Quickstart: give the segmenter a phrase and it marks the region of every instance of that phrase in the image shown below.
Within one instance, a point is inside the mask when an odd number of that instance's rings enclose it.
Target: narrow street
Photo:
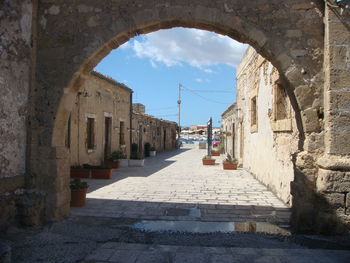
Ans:
[[[206,154],[206,150],[199,150],[197,145],[188,145],[183,148],[169,152],[161,153],[154,157],[147,158],[144,167],[131,167],[115,169],[112,180],[88,180],[90,187],[86,206],[81,208],[72,208],[72,215],[105,217],[162,220],[234,221],[261,221],[288,224],[290,213],[289,208],[277,198],[265,186],[260,183],[250,174],[243,170],[223,170],[222,163],[223,155],[216,158],[216,166],[202,166],[201,158]]]
[[[129,263],[172,263],[281,262],[305,262],[312,263],[347,262],[350,256],[350,240],[345,237],[323,237],[291,234],[288,228],[290,210],[250,174],[240,169],[235,171],[223,170],[221,164],[222,157],[217,157],[216,166],[202,166],[201,159],[207,152],[192,146],[169,152],[162,153],[147,159],[144,167],[131,167],[115,169],[112,180],[88,180],[90,188],[86,207],[72,208],[70,218],[59,222],[49,222],[43,227],[24,229],[13,228],[9,230],[7,241],[12,253],[12,262],[25,263],[44,262],[48,263],[65,262],[77,262],[96,263],[100,262]]]

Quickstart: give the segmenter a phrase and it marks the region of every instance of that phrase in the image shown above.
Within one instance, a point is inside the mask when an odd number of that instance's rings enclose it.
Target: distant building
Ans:
[[[132,117],[132,143],[136,143],[138,146],[139,153],[143,155],[146,142],[151,146],[155,147],[156,151],[159,152],[171,150],[176,148],[176,141],[177,123],[165,120],[159,119],[151,115],[133,112]],[[146,107],[141,104],[144,108]]]
[[[140,103],[133,103],[132,106],[133,112],[136,113],[145,114],[145,105],[144,105]]]

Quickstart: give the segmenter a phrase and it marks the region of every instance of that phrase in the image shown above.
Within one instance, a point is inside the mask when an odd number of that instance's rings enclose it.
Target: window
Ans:
[[[283,86],[278,83],[276,83],[276,84],[274,87],[274,105],[275,109],[274,113],[275,113],[274,119],[278,121],[279,120],[283,120],[289,118],[289,107],[288,98],[286,92],[283,87]]]
[[[288,132],[292,131],[291,107],[290,104],[288,96],[286,91],[277,78],[273,86],[273,98],[272,121],[271,125],[274,132]]]
[[[120,132],[119,136],[120,134],[119,139],[120,145],[125,145],[125,124],[122,120],[120,123]]]
[[[252,99],[251,97],[251,125],[252,127],[257,125],[257,104],[256,97],[255,95]]]
[[[71,143],[71,114],[70,114],[68,119],[67,130],[66,136],[65,139],[65,146],[69,149],[70,149]]]
[[[87,150],[90,151],[95,149],[95,119],[93,118],[89,118],[88,116],[87,121]]]

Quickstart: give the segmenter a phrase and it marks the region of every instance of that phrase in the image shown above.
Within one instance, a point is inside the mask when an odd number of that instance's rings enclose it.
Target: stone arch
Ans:
[[[56,219],[67,215],[69,211],[68,167],[67,152],[63,142],[66,120],[74,102],[74,94],[87,73],[107,54],[136,35],[179,26],[183,27],[203,29],[226,35],[236,40],[250,44],[263,56],[269,60],[279,71],[288,87],[288,93],[298,117],[298,123],[301,136],[300,150],[303,154],[302,158],[309,160],[309,174],[305,175],[305,164],[296,156],[294,160],[298,178],[294,188],[294,192],[306,191],[308,196],[304,198],[295,194],[295,226],[302,224],[308,227],[315,221],[308,212],[314,201],[313,188],[306,183],[308,176],[315,176],[316,160],[304,151],[303,143],[311,133],[321,131],[322,127],[318,123],[318,102],[322,95],[322,81],[320,77],[323,60],[323,42],[322,1],[307,3],[303,0],[287,1],[276,0],[247,2],[239,0],[223,1],[195,1],[191,2],[179,0],[144,1],[140,0],[130,1],[86,1],[78,0],[73,3],[44,1],[39,5],[38,16],[36,79],[36,87],[32,92],[32,114],[30,124],[30,162],[29,171],[32,175],[35,186],[47,193],[46,204],[46,218]],[[305,208],[299,202],[310,203],[310,207]],[[305,92],[312,93],[306,100],[304,96]],[[301,222],[298,218],[306,218],[308,222]]]

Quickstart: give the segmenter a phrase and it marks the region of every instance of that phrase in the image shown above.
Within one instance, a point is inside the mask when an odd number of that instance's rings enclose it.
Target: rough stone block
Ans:
[[[298,38],[302,37],[302,31],[300,30],[287,30],[286,35],[288,38]]]
[[[329,108],[331,109],[331,111],[337,112],[342,111],[342,110],[346,112],[348,110],[349,106],[350,96],[350,92],[348,91],[341,91],[337,90],[339,91],[329,91],[327,95],[327,96],[329,100],[327,103]],[[350,82],[350,73],[348,81]],[[349,89],[350,87],[350,86],[348,87]]]
[[[345,194],[341,193],[325,193],[324,196],[329,205],[334,209],[343,208],[344,210],[345,206]]]
[[[316,184],[317,191],[322,192],[326,191],[339,192],[348,192],[350,188],[350,172],[343,172],[320,169],[319,168]]]
[[[350,137],[349,135],[350,131],[346,130],[333,130],[327,135],[326,139],[327,139],[326,143],[328,144],[327,150],[329,154],[342,154],[346,155],[350,153]]]
[[[323,152],[324,150],[324,133],[322,132],[320,133],[312,133],[306,137],[304,145],[304,149],[307,151],[312,153],[317,152]]]
[[[300,106],[302,110],[311,107],[315,98],[315,94],[314,96],[315,91],[314,87],[306,85],[302,85],[302,86],[297,87],[294,92],[298,101],[298,103]]]
[[[338,22],[333,22],[329,23],[329,43],[335,45],[337,45],[348,44],[350,40],[350,36],[349,32],[346,28],[344,24],[338,20]]]
[[[0,180],[0,194],[7,192],[11,192],[23,187],[24,185],[24,176],[14,176],[16,177],[2,178]]]
[[[318,132],[320,129],[320,122],[318,116],[317,110],[312,108],[309,108],[309,109],[302,111],[302,119],[305,133],[306,132]]]
[[[330,69],[329,71],[330,79],[329,90],[348,89],[350,86],[349,84],[350,80],[350,72],[348,71],[338,70],[334,69]]]
[[[348,192],[346,196],[346,209],[347,207],[346,211],[348,215],[349,214],[350,216],[350,192]]]
[[[348,52],[348,46],[346,45],[342,45],[340,46],[331,46],[330,49],[330,60],[331,68],[342,69],[346,70],[348,67],[348,59],[349,61]]]

